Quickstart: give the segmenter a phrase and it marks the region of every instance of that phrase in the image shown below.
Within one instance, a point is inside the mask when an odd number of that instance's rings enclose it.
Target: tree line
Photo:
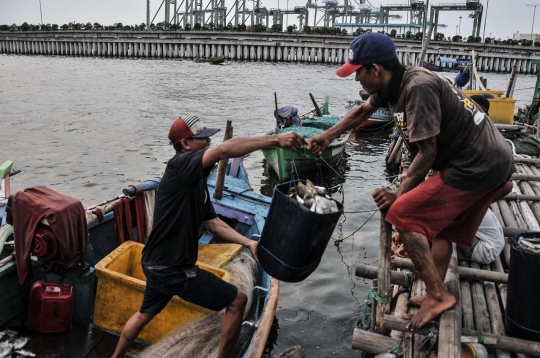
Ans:
[[[66,24],[60,26],[56,24],[29,24],[25,22],[20,25],[15,24],[9,25],[0,25],[0,31],[49,31],[72,30],[111,30],[134,31],[154,30],[165,31],[169,30],[174,31],[226,31],[249,32],[283,32],[283,24],[275,24],[268,28],[262,24],[256,24],[252,26],[241,24],[234,26],[230,22],[225,26],[221,24],[215,24],[212,22],[202,24],[197,22],[192,26],[188,23],[183,27],[178,24],[171,24],[166,22],[152,23],[147,27],[145,23],[137,25],[125,25],[119,22],[112,25],[102,25],[96,22],[92,24],[89,22],[85,24],[73,22]],[[309,26],[305,25],[301,32],[307,34],[334,35],[348,35],[348,30],[336,27],[316,26]],[[486,37],[483,42],[489,44],[532,46],[540,46],[540,41],[536,41],[525,39],[516,40],[512,39],[501,40],[490,37]],[[442,41],[476,43],[482,43],[482,37],[468,36],[466,39],[459,35],[451,37],[447,37],[442,33],[436,33],[434,37],[434,41]],[[418,32],[414,34],[409,30],[404,34],[397,34],[397,30],[393,29],[387,35],[393,38],[398,38],[414,40],[421,40],[423,36],[423,32]],[[351,34],[358,36],[373,31],[369,28],[365,29],[361,27]],[[297,25],[290,25],[286,27],[286,32],[290,33],[297,32]],[[384,31],[377,31],[384,34]]]
[[[112,25],[102,25],[96,22],[92,23],[89,22],[85,24],[73,22],[59,26],[58,24],[29,24],[25,22],[20,25],[15,24],[9,25],[4,24],[0,25],[0,31],[39,31],[84,30],[107,30],[138,31],[150,30],[169,31],[189,31],[193,30],[198,31],[227,31],[250,32],[283,32],[283,24],[274,24],[268,29],[264,24],[256,24],[252,26],[241,24],[234,26],[230,22],[225,26],[221,24],[214,24],[213,22],[205,23],[196,23],[192,26],[189,22],[185,27],[179,24],[171,24],[166,22],[152,23],[147,27],[145,23],[137,25],[125,25],[121,23],[116,23]],[[348,32],[343,29],[331,27],[314,27],[304,26],[303,33],[344,35]],[[285,29],[289,33],[297,32],[297,25],[290,25]]]

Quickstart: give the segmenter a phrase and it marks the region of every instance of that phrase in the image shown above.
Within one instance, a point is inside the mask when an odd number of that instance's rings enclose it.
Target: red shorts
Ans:
[[[435,237],[471,247],[478,229],[486,212],[499,188],[486,191],[468,191],[452,188],[444,183],[439,172],[435,175],[400,197],[390,206],[385,220],[394,225],[398,230],[416,232],[424,234],[431,242]]]

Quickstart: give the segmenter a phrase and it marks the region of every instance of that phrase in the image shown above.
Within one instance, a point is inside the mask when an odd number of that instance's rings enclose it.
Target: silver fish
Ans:
[[[7,341],[2,341],[4,342],[0,342],[0,350],[7,349],[11,350],[13,346],[13,344],[11,342]]]
[[[12,352],[11,348],[0,348],[0,358],[12,357],[11,356],[11,352]]]
[[[34,357],[37,356],[33,353],[29,351],[25,350],[16,350],[15,353],[25,357]]]
[[[15,340],[13,343],[13,349],[16,350],[17,350],[25,346],[29,340],[31,338],[27,337],[20,337],[16,339]]]
[[[315,212],[321,214],[334,212],[338,210],[337,206],[333,200],[325,199],[327,198],[317,195],[314,197],[315,201]],[[313,211],[312,209],[309,210]]]

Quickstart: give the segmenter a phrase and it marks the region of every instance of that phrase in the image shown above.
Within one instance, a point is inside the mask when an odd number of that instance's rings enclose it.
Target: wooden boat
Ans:
[[[213,64],[220,64],[224,62],[225,61],[225,57],[223,56],[216,56],[218,57],[204,58],[197,58],[193,61],[199,63],[205,62]]]
[[[357,131],[376,129],[383,127],[393,122],[393,116],[389,108],[378,108],[369,119],[356,128]],[[347,109],[350,109],[360,105],[365,101],[363,100],[350,100],[346,106]]]
[[[424,62],[422,63],[423,67],[431,71],[440,72],[446,72],[457,73],[462,68],[468,65],[470,61],[466,59],[459,59],[447,57],[439,56],[436,61],[442,64],[450,64],[452,67],[446,67],[432,63]]]
[[[262,150],[264,156],[267,164],[279,177],[279,181],[283,181],[291,177],[291,175],[300,175],[317,169],[318,159],[311,151],[307,150],[307,145],[294,152],[290,150],[277,147],[268,148]],[[306,139],[329,128],[332,125],[325,125],[323,121],[329,121],[328,123],[336,123],[340,120],[340,116],[324,115],[318,116],[311,113],[302,116],[302,127],[293,126],[281,129],[281,133],[289,131],[295,131],[303,135]],[[330,165],[339,161],[343,154],[350,135],[352,131],[348,131],[332,142],[320,157],[323,162],[321,164],[323,169],[326,165],[324,162]],[[272,132],[267,134],[274,134]]]
[[[96,275],[100,265],[105,266],[111,261],[111,257],[130,246],[143,245],[134,242],[137,238],[136,233],[133,241],[126,241],[122,246],[114,229],[115,223],[112,207],[114,202],[125,197],[131,198],[135,187],[131,186],[124,189],[124,194],[96,206],[88,208],[86,213],[90,238],[85,260],[88,264],[87,268],[64,272],[64,282],[70,282],[74,289],[74,299],[71,331],[66,333],[44,334],[29,331],[25,328],[28,311],[30,284],[19,286],[15,262],[12,255],[4,250],[3,254],[6,258],[0,262],[0,327],[7,327],[31,338],[23,349],[35,353],[39,352],[38,356],[73,357],[103,357],[111,355],[115,347],[117,340],[110,332],[118,334],[119,329],[99,328],[104,326],[111,327],[110,323],[97,322],[98,310],[105,303],[111,314],[122,310],[122,306],[129,306],[131,297],[123,297],[121,302],[97,302],[95,291],[96,282],[104,282],[101,275]],[[236,159],[229,162],[226,173],[222,200],[212,199],[217,214],[238,232],[249,238],[255,239],[262,231],[271,199],[252,191],[242,159]],[[235,357],[261,357],[274,318],[279,292],[279,283],[259,267],[254,274],[253,304],[243,323],[240,337],[235,348]],[[213,236],[206,231],[199,239],[201,264],[223,266],[223,252],[234,253],[236,244],[215,244]],[[53,273],[43,274],[39,269],[39,259],[32,257],[34,281],[41,279],[54,282],[61,282],[61,277]],[[137,185],[138,192],[155,189],[160,178]],[[216,185],[217,166],[208,180],[209,193],[213,199]],[[91,212],[98,209],[105,212],[103,220],[100,224],[96,216]],[[8,230],[0,232],[9,241],[13,239]],[[133,348],[145,348],[144,340]],[[107,290],[113,290],[117,288],[116,284],[111,284]],[[141,267],[135,258],[133,267]],[[13,228],[6,224],[2,229]],[[123,326],[123,322],[117,322],[119,327]],[[220,250],[211,250],[215,246]],[[139,280],[143,286],[145,281]],[[221,264],[215,264],[221,260]]]
[[[459,72],[459,68],[448,67],[444,67],[429,63],[423,61],[422,66],[425,68],[431,71],[438,72],[442,72],[455,73]]]

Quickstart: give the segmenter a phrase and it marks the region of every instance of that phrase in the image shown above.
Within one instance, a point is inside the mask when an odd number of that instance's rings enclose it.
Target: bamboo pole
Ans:
[[[373,354],[378,354],[388,352],[391,348],[395,347],[399,340],[394,338],[364,330],[359,328],[355,328],[353,333],[352,346],[353,349]]]
[[[509,194],[503,197],[502,200],[517,200],[532,201],[536,202],[540,201],[540,196],[535,195],[531,193],[532,194]],[[521,188],[524,185],[531,185],[528,183],[523,181],[519,184]]]
[[[386,155],[385,159],[387,163],[389,162],[389,158],[392,153],[395,146],[399,139],[398,137],[398,140],[392,140],[389,147],[387,152]]]
[[[475,328],[483,332],[487,332],[491,333],[491,328],[490,328],[488,311],[482,283],[476,280],[471,281],[471,289],[473,305]],[[471,268],[479,269],[479,265],[476,263],[471,261],[469,264]]]
[[[371,307],[370,316],[370,328],[369,326],[370,331],[375,331],[376,315],[376,303],[375,299],[373,295],[370,295],[370,303]],[[372,287],[378,287],[378,279],[374,278],[372,282]]]
[[[456,304],[452,309],[445,312],[441,315],[439,331],[439,336],[438,357],[461,358],[461,345],[455,342],[459,342],[461,335],[461,305],[459,279],[457,257],[457,250],[456,245],[454,242],[452,256],[449,263],[445,281],[445,285],[450,293],[456,298]]]
[[[531,207],[529,203],[519,199],[518,204],[528,229],[536,231],[540,231],[540,227]],[[521,191],[518,185],[514,185],[514,190],[516,191],[517,195],[521,195]],[[525,181],[524,184],[528,184]]]
[[[503,200],[498,200],[497,202],[499,206],[501,214],[507,227],[513,227],[517,228],[519,227],[517,222],[507,202]]]
[[[213,195],[214,199],[221,200],[224,188],[225,175],[227,167],[228,162],[228,158],[220,160],[218,167],[218,171],[216,181],[215,190]],[[223,142],[224,142],[232,138],[233,134],[232,120],[227,120],[226,128]]]
[[[503,218],[502,218],[499,206],[497,202],[492,202],[490,206],[490,207],[492,211],[495,215],[499,221],[502,227],[503,226],[504,228],[505,224]]]
[[[462,303],[462,316],[463,328],[474,330],[474,323],[473,308],[472,304],[470,284],[468,280],[464,279],[460,276],[461,299]],[[463,260],[459,262],[460,268],[469,267],[466,261]]]
[[[528,229],[528,226],[522,212],[521,211],[519,206],[516,201],[511,201],[510,200],[509,205],[515,217],[518,224],[518,227],[524,229]]]
[[[457,268],[460,278],[473,279],[484,281],[494,282],[499,283],[507,283],[508,278],[507,274],[482,270],[478,270],[470,268],[466,266],[461,266]],[[407,258],[394,257],[394,267],[412,270],[414,266],[411,260]],[[395,271],[393,271],[391,276],[393,276]]]
[[[536,164],[534,165],[540,164],[540,160],[538,159],[523,158],[519,157],[514,157],[514,162],[517,163]]]
[[[540,203],[536,201],[526,201],[529,206],[537,222],[540,222]],[[533,196],[534,193],[534,191],[530,183],[523,181],[519,183],[519,186],[523,193],[525,193],[524,197]],[[526,198],[524,198],[520,200],[529,200]],[[539,197],[537,196],[534,195],[535,197]]]
[[[392,163],[393,163],[396,157],[398,152],[401,152],[401,149],[403,140],[401,136],[400,136],[396,142],[396,144],[393,149],[388,159],[387,163],[391,164]]]
[[[417,358],[426,358],[426,355],[424,351],[420,349],[420,345],[422,341],[425,337],[425,335],[419,334],[414,334],[413,342],[414,352],[414,357]],[[426,294],[426,289],[424,281],[422,279],[418,279],[417,291],[416,291],[418,295],[425,296]],[[415,307],[412,311],[416,314],[417,313],[419,308]]]
[[[504,324],[497,294],[497,290],[494,283],[490,282],[483,282],[488,310],[489,311],[492,333],[496,335],[503,336],[505,335]],[[497,358],[511,358],[509,352],[504,350],[498,349],[495,351]],[[486,270],[490,270],[489,266],[483,265],[482,269]]]
[[[484,337],[484,345],[488,347],[506,350],[510,352],[527,354],[536,357],[540,357],[540,342],[531,341],[509,337],[500,336],[486,332],[481,332]],[[384,328],[390,330],[400,330],[404,332],[411,332],[405,327],[410,321],[389,315],[384,316]],[[428,334],[431,329],[439,327],[439,322],[431,321],[416,332],[423,334]],[[472,330],[462,329],[462,335],[465,336],[476,337],[477,335],[476,331]]]
[[[418,57],[417,67],[422,67],[422,63],[424,59],[430,40],[434,26],[435,25],[431,24],[430,25],[427,36],[426,36],[425,32],[423,33],[424,39],[422,46],[421,54],[419,58]]]
[[[505,94],[506,97],[509,98],[513,95],[513,87],[517,71],[517,67],[515,64],[512,68],[510,79],[510,80],[508,84],[507,90]]]
[[[472,70],[476,81],[480,90],[484,90],[485,91],[486,89],[483,83],[481,78],[478,75],[476,68],[476,59],[475,52],[476,51],[472,50]]]
[[[377,291],[377,295],[384,300],[388,300],[391,298],[390,277],[391,266],[390,257],[392,254],[391,248],[392,240],[392,228],[390,224],[385,221],[386,211],[381,211],[380,228],[380,246],[379,253],[378,272],[377,276],[378,282]],[[390,303],[385,303],[377,301],[376,306],[376,315],[375,330],[380,330],[382,327],[384,315],[388,313],[390,307]]]
[[[501,302],[503,311],[506,309],[507,289],[507,284],[502,284],[500,283],[496,286],[498,286],[499,293],[501,298]],[[494,272],[504,273],[504,269],[500,258],[499,255],[491,265]]]
[[[514,173],[516,174],[512,174],[511,179],[514,180],[520,180],[533,181],[537,182],[540,181],[540,175],[532,175],[522,174]]]
[[[397,317],[402,317],[402,313],[406,313],[407,309],[407,305],[406,304],[409,298],[409,293],[410,292],[406,291],[401,293],[397,296],[397,299],[394,310],[393,315]],[[390,336],[394,338],[403,338],[403,332],[399,331],[391,331]],[[394,285],[393,297],[395,297],[398,295],[399,291],[402,286]]]
[[[275,133],[278,134],[280,133],[279,124],[278,107],[277,97],[277,93],[275,92],[274,91],[275,109],[275,118],[276,120]]]
[[[498,124],[494,124],[496,128],[500,129],[511,130],[516,130],[527,129],[527,126],[523,125],[516,125]]]
[[[419,336],[411,332],[405,332],[403,339],[403,358],[415,358],[415,342]],[[423,281],[419,276],[414,282],[411,290],[411,294],[414,298],[414,296],[422,295],[422,289]],[[419,308],[412,306],[408,308],[408,314],[415,314]]]

